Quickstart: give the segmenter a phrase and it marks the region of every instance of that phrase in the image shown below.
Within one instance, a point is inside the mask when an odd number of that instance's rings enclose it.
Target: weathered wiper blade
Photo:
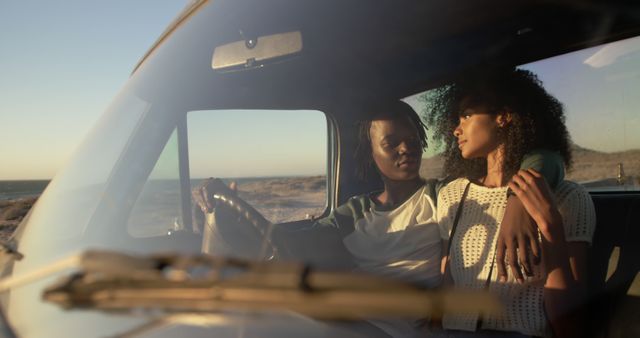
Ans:
[[[45,300],[69,309],[93,309],[112,312],[127,312],[143,310],[164,311],[168,313],[216,313],[221,311],[278,312],[293,312],[316,319],[359,320],[366,318],[399,317],[439,317],[443,312],[462,313],[473,311],[495,314],[500,311],[500,303],[487,293],[454,291],[432,291],[420,289],[397,281],[355,273],[323,271],[315,271],[304,265],[281,262],[257,262],[201,255],[188,256],[171,254],[135,257],[111,252],[90,251],[83,255],[81,267],[77,272],[63,278],[45,290],[43,296]]]
[[[9,255],[13,259],[17,260],[21,260],[24,256],[23,254],[17,251],[17,243],[14,238],[10,240],[0,240],[0,254]]]
[[[106,255],[100,251],[88,251],[78,254],[73,254],[67,257],[52,262],[38,268],[33,269],[25,273],[17,275],[16,274],[0,279],[0,292],[5,292],[15,287],[19,287],[65,271],[102,271],[103,273],[116,274],[123,273],[124,270],[121,268],[121,264],[126,264],[128,269],[133,269],[132,264],[150,264],[150,262],[138,261],[132,261],[129,256],[113,252]],[[140,273],[148,273],[148,266],[140,266]],[[138,273],[133,270],[128,273]]]

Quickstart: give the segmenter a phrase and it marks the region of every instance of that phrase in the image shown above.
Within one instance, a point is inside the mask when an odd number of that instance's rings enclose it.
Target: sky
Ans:
[[[574,142],[580,146],[603,152],[614,152],[640,148],[640,96],[640,37],[636,37],[563,55],[521,66],[538,75],[546,90],[564,104],[567,128]]]
[[[67,160],[125,82],[139,60],[186,4],[188,0],[67,0],[61,1],[37,0],[2,0],[0,7],[0,180],[23,179],[50,179]]]
[[[49,1],[45,0],[2,0],[0,7],[0,180],[25,179],[50,179],[67,160],[127,79],[136,64],[165,28],[186,4],[187,0],[112,0],[108,1],[82,0]],[[607,152],[640,148],[640,115],[636,109],[640,104],[640,38],[594,48],[522,66],[537,73],[547,89],[565,104],[568,128],[575,143],[588,148]],[[408,99],[417,111],[422,110],[415,99]],[[317,151],[327,152],[322,144]],[[253,148],[249,147],[243,153],[249,153]]]
[[[189,153],[191,177],[198,178],[206,177],[305,176],[326,175],[327,161],[327,124],[325,114],[316,110],[275,111],[253,110],[240,110],[226,111],[192,111],[187,116],[187,123],[189,138]],[[225,146],[212,146],[212,144],[219,144],[222,139]],[[251,120],[251,125],[245,122]],[[249,143],[245,140],[255,140]],[[214,159],[224,159],[218,162]]]

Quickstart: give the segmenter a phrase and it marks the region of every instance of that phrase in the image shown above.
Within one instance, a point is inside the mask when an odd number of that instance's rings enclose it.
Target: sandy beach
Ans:
[[[37,199],[37,195],[32,197],[27,197],[5,200],[0,200],[0,239],[4,240],[8,239],[15,229],[25,216],[33,205]]]

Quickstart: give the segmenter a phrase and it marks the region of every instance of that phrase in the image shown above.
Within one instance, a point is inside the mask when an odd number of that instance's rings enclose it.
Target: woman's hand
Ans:
[[[507,265],[514,277],[518,282],[523,283],[524,279],[522,269],[527,276],[533,276],[533,268],[532,264],[539,264],[541,258],[537,226],[517,196],[509,196],[507,206],[499,230],[496,251],[496,258],[498,277],[502,283],[508,280]],[[534,259],[531,263],[530,256]],[[531,250],[531,255],[527,252]]]
[[[217,178],[210,178],[203,181],[196,187],[192,189],[192,197],[196,204],[200,209],[204,213],[212,212],[215,207],[215,200],[211,197],[215,194],[219,194],[232,197],[237,195],[237,187],[235,182],[231,182],[229,186],[228,186],[221,180]]]
[[[536,223],[542,234],[547,240],[551,240],[557,231],[563,231],[562,226],[562,219],[557,207],[551,190],[542,176],[536,171],[532,169],[518,171],[509,184],[509,186],[519,199],[526,210]]]

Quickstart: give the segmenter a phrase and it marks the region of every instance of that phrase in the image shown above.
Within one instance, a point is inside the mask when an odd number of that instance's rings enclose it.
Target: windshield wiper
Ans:
[[[222,311],[277,312],[293,312],[316,319],[359,320],[363,318],[402,317],[439,317],[443,312],[458,313],[481,311],[485,313],[498,313],[501,307],[498,301],[487,293],[455,290],[434,291],[421,289],[401,282],[368,275],[344,272],[316,271],[305,265],[282,262],[259,262],[200,255],[188,256],[176,254],[153,255],[136,257],[113,252],[99,251],[88,251],[82,255],[78,271],[62,278],[44,291],[43,299],[68,309],[77,308],[127,313],[136,310],[145,309],[170,313],[218,313]]]
[[[17,243],[14,238],[10,240],[0,240],[0,253],[5,254],[11,256],[12,259],[17,260],[21,260],[24,256],[23,254],[17,251]]]

